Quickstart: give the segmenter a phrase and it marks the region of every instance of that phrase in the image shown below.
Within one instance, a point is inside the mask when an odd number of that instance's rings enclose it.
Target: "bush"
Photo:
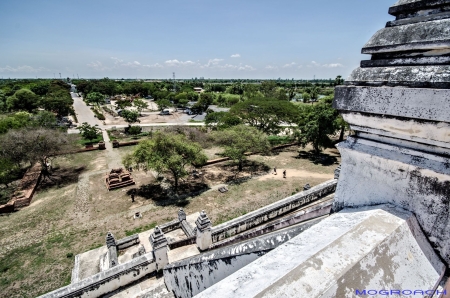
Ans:
[[[97,110],[96,108],[92,107],[91,108],[91,109],[99,120],[104,120],[106,119],[104,115]]]
[[[135,125],[137,126],[133,126],[129,127],[128,132],[129,134],[134,135],[139,135],[142,131],[142,127]]]
[[[71,253],[67,253],[66,256],[68,258],[72,258],[74,256],[73,253],[69,252]]]
[[[292,142],[293,142],[292,138],[288,136],[279,136],[273,135],[275,136],[270,136],[269,135],[268,140],[271,145],[271,146],[275,146],[279,145],[288,144]]]

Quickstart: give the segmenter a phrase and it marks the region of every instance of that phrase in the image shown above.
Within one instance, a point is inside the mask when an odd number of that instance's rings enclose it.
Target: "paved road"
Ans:
[[[73,104],[75,112],[77,116],[78,122],[80,124],[84,122],[86,122],[91,125],[102,125],[101,121],[100,121],[96,118],[94,113],[90,109],[90,107],[85,104],[85,103],[80,96],[79,98],[76,93],[71,93],[71,95],[74,101],[74,104]]]
[[[81,97],[78,97],[76,93],[70,93],[75,103],[73,104],[76,115],[77,113],[78,125],[84,122],[86,122],[91,125],[98,125],[102,130],[109,129],[114,127],[119,128],[127,127],[127,124],[121,125],[103,125],[103,122],[97,119],[92,111],[89,106],[88,107]],[[176,122],[172,123],[159,123],[139,124],[139,126],[173,126],[181,125],[190,126],[202,126],[205,124],[201,122],[187,122],[185,123]],[[79,130],[75,129],[69,129],[67,133],[79,133]]]

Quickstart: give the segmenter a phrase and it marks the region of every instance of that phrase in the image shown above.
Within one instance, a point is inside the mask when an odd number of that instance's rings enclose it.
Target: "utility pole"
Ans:
[[[61,80],[61,73],[59,73],[60,78]]]
[[[173,88],[175,94],[176,92],[176,85],[175,76],[175,72],[173,72]]]

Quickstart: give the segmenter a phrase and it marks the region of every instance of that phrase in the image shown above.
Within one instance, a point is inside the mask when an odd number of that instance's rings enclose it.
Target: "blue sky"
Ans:
[[[135,0],[129,1],[107,0],[0,0],[0,77],[6,78],[43,77],[59,77],[59,73],[66,77],[103,78],[170,78],[175,71],[177,78],[203,77],[208,78],[288,78],[303,79],[322,78],[335,78],[338,74],[346,77],[358,66],[360,60],[370,58],[360,54],[361,48],[375,32],[385,26],[386,21],[394,19],[386,11],[396,0],[278,0],[230,0],[226,1],[206,0]]]

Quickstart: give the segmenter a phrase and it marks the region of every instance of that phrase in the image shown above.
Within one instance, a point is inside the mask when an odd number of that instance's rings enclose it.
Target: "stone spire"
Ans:
[[[186,214],[182,208],[180,208],[178,212],[178,218],[180,222],[184,220],[186,220]]]
[[[196,225],[197,229],[196,234],[196,243],[198,248],[202,251],[207,250],[212,243],[211,231],[211,227],[212,225],[210,220],[206,214],[206,213],[203,209],[196,221]]]
[[[150,236],[150,240],[149,238],[153,251],[153,255],[157,266],[157,270],[159,270],[163,269],[165,265],[169,264],[167,252],[168,250],[168,242],[166,238],[161,230],[158,226],[156,226],[153,233]]]
[[[358,68],[354,70],[343,86],[336,87],[334,105],[356,134],[337,146],[342,157],[342,166],[335,197],[335,211],[347,206],[353,207],[389,203],[396,205],[413,212],[430,242],[449,265],[450,261],[450,225],[448,217],[450,197],[450,14],[450,0],[421,1],[417,0],[400,0],[388,10],[396,19],[387,23],[385,28],[378,31],[363,47],[362,53],[371,55],[370,60],[364,60]]]
[[[107,254],[108,258],[107,259],[109,264],[109,268],[113,267],[118,265],[118,261],[117,246],[114,236],[111,232],[108,232],[106,238],[106,243],[108,250]]]

